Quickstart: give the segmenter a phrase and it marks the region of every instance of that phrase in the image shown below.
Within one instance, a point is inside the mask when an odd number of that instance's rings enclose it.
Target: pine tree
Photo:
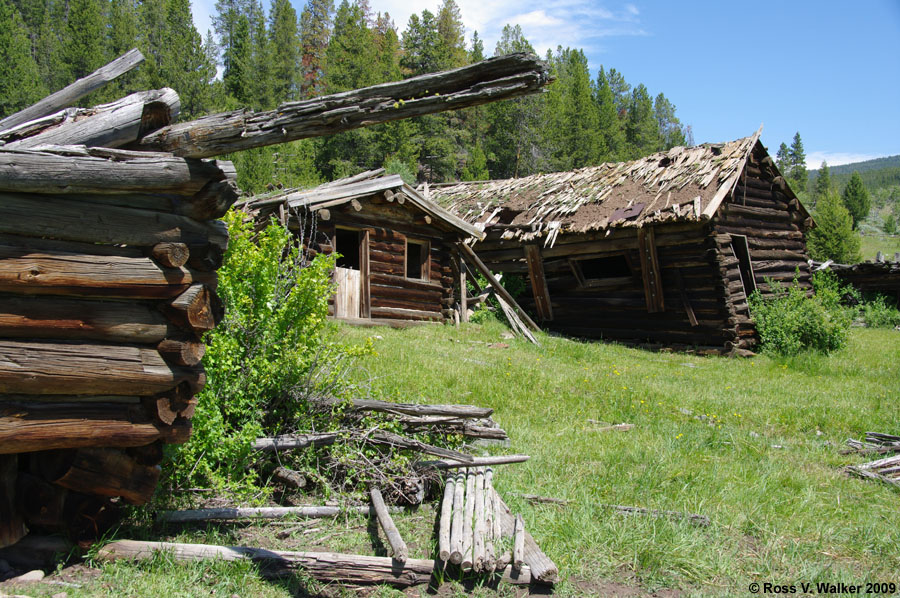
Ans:
[[[375,43],[373,31],[368,28],[365,13],[356,2],[351,4],[347,0],[343,0],[337,10],[334,21],[334,29],[326,53],[327,68],[326,73],[326,84],[328,93],[342,92],[370,85],[375,82],[373,68],[375,56]]]
[[[853,228],[857,229],[860,222],[867,217],[871,208],[871,200],[867,190],[858,172],[854,171],[847,185],[844,189],[842,194],[842,198],[844,205],[850,213],[853,223]]]
[[[324,79],[326,56],[332,29],[332,14],[334,10],[333,0],[310,0],[301,12],[300,25],[301,63],[301,75],[300,98],[307,98],[323,94],[325,85]]]
[[[261,0],[250,0],[248,8],[248,20],[250,36],[250,90],[250,105],[256,109],[274,109],[275,103],[273,91],[274,87],[272,76],[272,49],[269,42],[269,36],[267,32],[265,15]]]
[[[552,61],[553,74],[557,79],[545,95],[542,139],[544,148],[548,153],[549,169],[559,171],[569,170],[598,163],[606,153],[605,142],[599,128],[599,108],[594,98],[586,55],[580,50],[564,49],[559,48]]]
[[[438,36],[440,40],[439,53],[440,53],[439,70],[443,70],[467,65],[467,55],[465,47],[465,29],[459,8],[455,0],[443,0],[436,17],[436,24]]]
[[[63,47],[63,55],[68,71],[68,77],[70,81],[86,76],[104,64],[107,58],[107,50],[105,32],[106,21],[99,0],[68,0],[68,18],[66,22],[65,39]],[[90,103],[89,99],[84,103]]]
[[[834,188],[830,176],[830,172],[826,162],[823,161],[816,177],[814,184],[813,196],[816,203],[829,192]]]
[[[680,121],[675,115],[675,106],[661,93],[655,98],[654,105],[654,115],[656,119],[660,138],[657,149],[666,150],[676,146],[680,146],[685,145],[686,139]]]
[[[193,24],[190,0],[166,0],[166,36],[167,43],[159,52],[159,73],[160,83],[178,91],[181,102],[181,118],[188,119],[207,113],[213,109],[213,103],[210,85],[216,74],[215,62],[208,56],[200,35]]]
[[[611,68],[607,76],[608,80],[613,96],[618,115],[623,119],[629,107],[631,100],[631,85],[626,82],[622,74]]]
[[[624,158],[625,152],[625,139],[623,126],[619,116],[613,91],[603,67],[601,66],[597,79],[596,88],[596,100],[598,104],[598,129],[603,136],[607,153],[603,160],[612,161]]]
[[[811,257],[816,260],[823,261],[830,259],[836,262],[846,264],[856,263],[859,259],[860,240],[858,234],[853,230],[852,219],[836,191],[829,189],[818,201],[815,216],[816,227],[808,233],[808,250]]]
[[[225,69],[223,75],[223,82],[227,93],[240,105],[249,106],[253,99],[253,86],[251,69],[252,61],[252,46],[249,21],[246,15],[240,14],[237,19],[234,27],[230,35],[230,47],[225,50],[224,55]]]
[[[31,54],[31,43],[26,32],[24,22],[16,9],[9,0],[0,0],[0,118],[10,115],[32,104],[43,97],[47,92],[42,83],[38,66]]]
[[[628,111],[625,129],[628,157],[632,159],[646,155],[659,149],[659,132],[657,122],[653,114],[653,108],[648,91],[643,84],[639,84],[632,92],[632,96]]]
[[[806,192],[808,183],[808,172],[806,166],[806,158],[805,151],[798,131],[796,132],[789,150],[789,158],[790,169],[786,174],[793,189],[797,192]]]
[[[65,2],[57,0],[49,3],[48,7],[44,14],[33,53],[34,58],[37,62],[41,73],[41,78],[49,91],[54,91],[62,88],[71,82],[68,75],[69,70],[65,62],[63,47],[63,41],[65,30]]]
[[[784,142],[782,142],[776,155],[776,165],[779,171],[784,175],[788,174],[790,167],[790,155],[788,147]]]
[[[482,61],[485,57],[483,40],[479,36],[478,32],[474,30],[472,40],[472,46],[469,52],[469,63],[474,63]]]
[[[437,26],[436,17],[429,10],[423,10],[420,16],[415,14],[411,15],[406,29],[402,35],[403,56],[400,63],[408,75],[417,75],[439,71],[446,58],[445,51]]]
[[[299,29],[296,12],[291,4],[290,0],[274,0],[270,12],[269,39],[272,52],[272,90],[273,98],[276,104],[297,99],[299,92],[298,86],[300,61],[299,52]]]

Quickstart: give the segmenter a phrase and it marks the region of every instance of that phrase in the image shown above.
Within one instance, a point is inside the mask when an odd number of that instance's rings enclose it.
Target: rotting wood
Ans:
[[[18,456],[14,454],[0,454],[0,548],[14,545],[27,534],[27,529],[20,511],[17,507],[16,498],[16,483],[18,475]]]
[[[324,408],[336,405],[344,405],[352,411],[366,411],[399,414],[414,416],[441,416],[471,418],[487,418],[493,414],[493,409],[468,405],[445,405],[437,404],[433,405],[421,404],[399,403],[370,399],[357,399],[347,400],[326,398],[311,400]]]
[[[612,509],[621,514],[632,515],[646,515],[656,517],[662,517],[677,520],[686,520],[695,525],[706,527],[710,525],[710,519],[703,515],[686,513],[675,511],[668,511],[631,506],[601,504],[600,507]]]
[[[439,559],[446,562],[450,559],[451,551],[451,544],[450,544],[455,486],[455,475],[448,475],[445,480],[445,485],[441,505],[438,535],[438,551]]]
[[[283,466],[277,466],[272,474],[272,479],[282,483],[286,486],[297,489],[305,487],[307,483],[304,475],[299,472]]]
[[[402,564],[408,560],[409,552],[407,545],[403,540],[387,509],[381,491],[373,486],[370,490],[370,496],[375,514],[393,552],[393,559]]]
[[[321,552],[290,552],[234,546],[223,546],[120,540],[106,545],[98,551],[98,558],[105,561],[150,559],[159,553],[170,554],[178,561],[191,561],[217,559],[229,561],[251,560],[276,573],[292,574],[296,571],[300,571],[319,581],[355,585],[388,584],[399,586],[423,585],[430,582],[437,564],[431,559],[408,559],[400,568],[392,558]],[[529,585],[532,581],[531,571],[526,568],[519,572],[504,570],[499,578],[504,582],[519,585]]]
[[[252,450],[271,452],[275,452],[281,450],[302,449],[317,446],[324,446],[332,444],[337,440],[339,434],[335,432],[329,432],[326,433],[289,434],[273,437],[259,438],[255,440],[252,446]]]
[[[643,285],[648,313],[665,312],[664,297],[664,290],[658,258],[654,227],[645,227],[638,230],[638,242]]]
[[[162,307],[163,312],[175,323],[185,329],[194,331],[200,334],[213,329],[224,316],[224,306],[216,293],[205,284],[192,284],[183,292]]]
[[[544,272],[543,262],[539,247],[533,244],[527,244],[523,247],[528,268],[530,281],[538,315],[543,320],[548,321],[553,319],[553,314],[549,291]]]
[[[546,504],[552,504],[560,506],[567,506],[571,501],[563,499],[531,494],[519,493],[515,495],[531,503]]]
[[[161,242],[153,246],[150,251],[150,257],[165,268],[179,268],[187,263],[189,256],[189,250],[187,245],[183,243]]]
[[[529,533],[524,531],[524,563],[530,568],[533,579],[546,583],[555,583],[558,579],[558,568],[540,548]],[[515,525],[515,519],[507,506],[495,490],[495,499],[499,518],[504,535],[512,537]]]
[[[166,338],[157,345],[157,350],[166,362],[180,366],[195,366],[200,363],[205,353],[206,346],[203,342],[193,339]]]
[[[77,80],[63,89],[48,96],[31,106],[0,120],[0,132],[4,132],[23,123],[46,116],[73,104],[78,100],[139,65],[145,59],[138,49],[132,49],[87,76]]]
[[[534,56],[523,54],[510,54],[453,70],[417,76],[404,80],[302,101],[286,103],[271,111],[258,113],[242,110],[208,116],[164,128],[144,137],[136,146],[142,149],[169,151],[185,157],[206,157],[306,138],[332,134],[365,126],[448,110],[452,110],[539,92],[550,80],[548,67]]]
[[[177,511],[161,511],[157,518],[159,522],[174,523],[187,523],[220,520],[267,519],[300,518],[323,518],[334,517],[344,513],[371,514],[371,506],[300,506],[296,507],[240,507],[197,509]],[[401,512],[400,507],[388,507],[390,512]]]
[[[512,550],[513,559],[512,564],[515,569],[521,569],[524,564],[525,531],[524,520],[518,513],[515,517],[513,533],[513,552]]]
[[[5,149],[19,149],[32,148],[44,145],[80,145],[116,148],[135,142],[140,136],[172,123],[180,111],[180,100],[175,90],[164,88],[135,93],[110,103],[96,106],[92,108],[69,109],[40,120],[22,124],[14,130],[0,134],[0,139],[7,138]]]
[[[51,482],[73,491],[108,497],[120,496],[131,504],[140,505],[149,501],[156,487],[161,471],[159,466],[147,466],[139,464],[122,450],[110,448],[82,448],[69,452],[70,460],[65,468]]]

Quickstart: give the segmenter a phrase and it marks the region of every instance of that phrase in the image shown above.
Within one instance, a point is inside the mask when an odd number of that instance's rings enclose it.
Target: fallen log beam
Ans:
[[[393,559],[402,564],[408,560],[409,555],[409,551],[390,515],[384,501],[382,494],[378,488],[373,487],[369,490],[374,512],[393,552]]]
[[[134,93],[110,103],[87,108],[69,109],[35,122],[24,123],[12,132],[7,132],[0,137],[8,139],[4,149],[19,149],[32,148],[43,145],[81,145],[112,148],[118,148],[134,142],[141,136],[174,122],[180,110],[180,100],[177,93],[169,88]],[[15,140],[9,141],[10,136]]]
[[[509,455],[505,456],[479,457],[473,457],[470,462],[465,462],[445,460],[438,460],[422,461],[415,464],[415,467],[420,468],[452,469],[454,468],[469,467],[490,466],[503,464],[518,463],[527,461],[530,457],[526,455]]]
[[[286,103],[271,111],[257,113],[245,110],[212,115],[166,127],[144,137],[134,146],[145,150],[168,151],[187,157],[206,157],[306,138],[333,134],[379,123],[463,108],[539,92],[551,81],[548,67],[534,56],[525,54],[513,54],[490,59],[465,67],[303,101]]]
[[[324,407],[331,407],[338,404],[346,404],[348,408],[354,411],[365,411],[400,414],[414,416],[441,416],[467,418],[483,418],[490,417],[493,413],[493,409],[478,407],[471,405],[434,405],[399,403],[368,399],[355,399],[346,402],[340,399],[321,399],[316,402]]]
[[[451,554],[451,535],[454,497],[455,491],[455,475],[448,475],[445,482],[443,497],[441,503],[439,530],[438,535],[439,559],[445,562],[449,561]]]
[[[322,433],[293,434],[270,437],[259,438],[255,440],[252,446],[253,450],[268,452],[274,452],[282,450],[302,449],[317,446],[324,446],[333,444],[337,440],[339,433],[335,432]]]
[[[235,520],[301,518],[324,518],[335,517],[343,513],[371,514],[373,509],[369,506],[302,506],[300,507],[236,507],[166,511],[161,512],[157,518],[159,522],[174,523],[190,523],[219,520]],[[389,512],[402,512],[400,507],[389,507]]]
[[[98,89],[116,78],[138,66],[145,58],[138,49],[132,49],[126,53],[87,76],[77,80],[63,89],[48,96],[31,106],[0,120],[0,131],[6,131],[23,123],[52,114],[65,107],[70,106],[81,98]]]
[[[99,550],[98,559],[106,561],[151,559],[158,553],[168,553],[178,561],[218,560],[233,561],[248,559],[257,563],[276,573],[290,574],[296,571],[300,571],[319,581],[355,585],[386,584],[405,587],[429,583],[437,566],[436,561],[425,559],[409,559],[400,566],[391,558],[323,552],[290,552],[234,546],[216,546],[210,545],[121,540],[108,544]],[[530,571],[526,568],[519,572],[504,570],[501,576],[503,582],[519,585],[527,585],[533,580]]]
[[[497,280],[488,268],[474,252],[469,246],[464,243],[458,243],[457,247],[468,263],[474,265],[479,271],[489,282],[496,292],[498,297],[502,298],[509,306],[523,321],[532,331],[538,332],[540,329],[537,325],[522,309],[515,300],[503,286]]]
[[[524,531],[523,561],[530,568],[533,579],[547,583],[555,583],[558,579],[558,568],[540,548],[528,532]],[[512,537],[516,526],[513,515],[498,493],[495,492],[495,498],[496,512],[500,521],[502,532],[508,537]]]
[[[696,525],[705,527],[710,525],[710,520],[707,516],[696,514],[685,513],[676,511],[669,511],[645,508],[641,507],[601,504],[601,507],[612,509],[621,514],[630,515],[647,515],[655,517],[662,517],[677,520],[687,520],[691,523]]]

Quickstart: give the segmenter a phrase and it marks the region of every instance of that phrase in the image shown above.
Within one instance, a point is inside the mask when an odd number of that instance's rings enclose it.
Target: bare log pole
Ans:
[[[450,546],[451,528],[453,509],[453,502],[455,486],[455,476],[449,474],[446,479],[443,497],[441,505],[441,510],[438,537],[439,553],[440,560],[447,562],[450,558],[451,550]]]
[[[121,540],[103,546],[97,557],[105,561],[151,559],[158,553],[170,553],[178,562],[214,559],[233,561],[248,559],[256,562],[277,573],[282,572],[289,574],[299,570],[320,581],[357,585],[384,583],[399,586],[411,586],[429,583],[435,568],[435,561],[424,559],[409,559],[399,568],[393,558],[323,552],[288,552],[244,547]],[[517,572],[506,569],[500,578],[504,582],[519,585],[528,585],[532,579],[530,572],[527,568]]]
[[[384,122],[463,108],[539,92],[551,80],[547,66],[533,55],[513,54],[494,58],[465,67],[303,101],[283,104],[273,111],[256,113],[244,110],[208,116],[163,128],[138,141],[138,147],[149,150],[169,151],[183,157],[206,157],[306,138],[327,135]]]
[[[78,100],[139,65],[145,59],[138,49],[133,49],[87,76],[54,93],[31,106],[5,118],[0,123],[0,131],[4,131],[18,125],[53,113],[72,104]]]
[[[466,474],[462,471],[455,474],[453,501],[453,508],[450,537],[451,538],[450,551],[450,562],[454,564],[459,565],[462,561],[464,514],[465,509],[464,494]]]
[[[613,509],[621,514],[632,515],[646,515],[656,517],[663,517],[675,520],[687,520],[696,525],[705,526],[710,526],[710,519],[703,515],[686,513],[674,511],[665,511],[640,507],[603,504],[601,507]]]
[[[382,494],[378,488],[372,487],[370,490],[370,495],[375,513],[378,521],[393,551],[393,558],[400,563],[405,563],[408,559],[408,548],[401,536],[388,511],[383,499]]]
[[[512,564],[515,569],[521,569],[524,563],[524,541],[525,536],[524,521],[518,513],[515,517],[513,536],[513,562]]]
[[[487,418],[493,414],[493,409],[478,407],[471,405],[432,405],[400,403],[368,399],[356,399],[349,401],[347,407],[354,411],[366,411],[407,415],[414,416],[440,416],[466,418]],[[336,404],[343,404],[344,401],[337,399],[322,399],[315,402],[324,407],[330,407]]]
[[[506,456],[486,457],[475,457],[469,462],[464,462],[445,460],[434,460],[418,462],[415,467],[422,468],[450,469],[454,468],[484,466],[524,462],[531,458],[526,455],[510,455]]]
[[[476,473],[475,480],[475,505],[474,518],[473,541],[473,567],[477,573],[484,570],[485,547],[484,537],[486,532],[485,517],[484,474],[483,469],[479,468]]]
[[[465,501],[463,524],[462,560],[461,567],[464,571],[472,568],[474,543],[473,538],[475,503],[475,468],[469,467],[466,472]]]
[[[254,508],[248,507],[226,508],[200,509],[177,511],[164,511],[159,514],[158,521],[169,523],[187,523],[218,520],[266,519],[301,518],[321,518],[334,517],[342,513],[351,513],[368,514],[372,511],[369,506],[351,506],[347,507],[331,506],[305,506],[303,507],[264,507]],[[390,512],[401,512],[399,507],[389,507]]]
[[[496,519],[493,484],[493,469],[488,467],[485,472],[485,487],[484,491],[485,501],[485,525],[486,529],[485,542],[485,569],[491,571],[496,570],[497,562],[495,545],[500,542],[501,538],[500,534],[499,523]]]

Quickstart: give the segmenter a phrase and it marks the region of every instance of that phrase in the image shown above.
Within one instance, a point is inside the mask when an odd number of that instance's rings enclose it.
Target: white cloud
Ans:
[[[881,157],[881,155],[844,152],[815,151],[807,154],[806,165],[807,169],[819,169],[824,160],[829,166],[835,166],[865,161]]]

